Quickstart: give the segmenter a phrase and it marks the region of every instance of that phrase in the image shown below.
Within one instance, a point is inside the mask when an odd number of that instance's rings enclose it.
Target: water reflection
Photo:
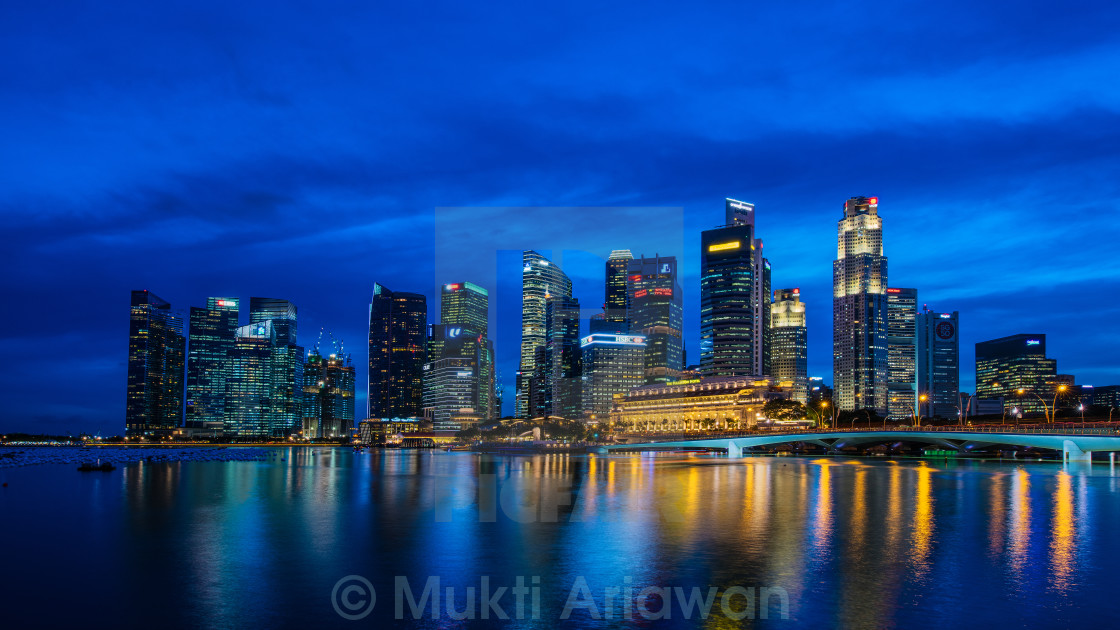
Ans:
[[[182,624],[214,626],[335,624],[327,595],[342,575],[364,574],[380,592],[393,593],[394,576],[406,576],[420,586],[433,574],[462,594],[483,575],[504,586],[521,576],[540,576],[545,617],[555,619],[576,577],[584,576],[602,608],[610,604],[622,623],[623,600],[604,601],[604,589],[653,586],[780,587],[789,592],[791,616],[803,625],[912,626],[943,618],[965,625],[996,623],[1013,610],[1046,625],[1069,625],[1081,597],[1112,607],[1103,570],[1120,552],[1108,537],[1089,538],[1120,518],[1113,478],[1081,475],[1052,466],[868,460],[718,457],[676,454],[611,456],[554,454],[526,457],[411,451],[353,453],[345,449],[291,448],[266,461],[128,465],[115,474],[120,501],[100,525],[100,544],[111,545],[121,592],[136,593],[135,620],[157,617],[171,607],[181,613]],[[572,617],[573,626],[600,627],[592,619]],[[711,618],[708,626],[721,628],[728,620]]]

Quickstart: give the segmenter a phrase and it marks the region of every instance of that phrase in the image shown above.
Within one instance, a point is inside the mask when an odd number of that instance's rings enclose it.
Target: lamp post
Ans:
[[[1065,392],[1068,388],[1064,383],[1055,388],[1055,393],[1051,404],[1048,408],[1045,399],[1040,396],[1036,393],[1032,391],[1029,393],[1039,399],[1044,408],[1044,416],[1047,423],[1053,423],[1056,419],[1056,401],[1060,394]],[[1016,392],[1021,396],[1028,391],[1024,388],[1019,388]]]
[[[918,398],[919,402],[917,412],[915,418],[915,422],[916,426],[920,427],[921,413],[921,404],[928,400],[928,394],[920,394]]]

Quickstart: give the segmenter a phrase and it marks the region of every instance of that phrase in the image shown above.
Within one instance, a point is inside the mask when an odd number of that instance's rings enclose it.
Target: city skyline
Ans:
[[[11,88],[0,147],[5,273],[0,288],[14,305],[47,304],[63,290],[84,306],[81,326],[60,309],[8,309],[3,316],[0,349],[30,361],[0,378],[0,430],[110,430],[124,414],[121,295],[145,287],[177,305],[200,306],[212,295],[276,295],[301,305],[304,330],[327,328],[353,342],[367,336],[366,304],[374,281],[435,300],[439,283],[475,277],[474,268],[436,278],[435,226],[476,226],[479,207],[520,207],[531,218],[538,207],[680,207],[684,236],[677,250],[646,244],[640,217],[629,223],[634,239],[599,238],[601,225],[583,220],[566,227],[602,259],[614,248],[679,257],[687,355],[698,358],[698,233],[718,225],[721,200],[729,196],[756,204],[776,287],[801,287],[809,324],[809,374],[831,380],[829,274],[837,203],[854,194],[881,198],[892,285],[920,288],[922,305],[961,313],[962,389],[972,390],[973,344],[1025,331],[1044,331],[1063,370],[1094,386],[1116,383],[1120,340],[1109,330],[1120,311],[1120,263],[1112,253],[1120,228],[1106,219],[1116,211],[1120,91],[1110,79],[1120,53],[1114,41],[1115,6],[1079,3],[1066,15],[960,4],[913,7],[903,20],[891,4],[859,4],[858,23],[879,39],[872,50],[815,35],[840,9],[793,17],[787,7],[729,9],[719,20],[697,18],[680,9],[657,13],[638,26],[624,10],[605,11],[594,30],[572,15],[543,23],[523,12],[434,25],[416,7],[401,8],[394,32],[350,38],[322,35],[377,19],[363,7],[345,19],[270,8],[270,33],[237,27],[264,15],[263,6],[216,7],[204,33],[179,29],[177,12],[141,12],[126,22],[89,9],[74,8],[72,27],[59,24],[46,7],[24,6],[1,23],[10,57],[23,61],[4,70]],[[495,340],[507,401],[513,398],[510,344]],[[505,235],[516,250],[537,246],[524,222]],[[677,44],[638,58],[631,51],[667,37]],[[576,297],[590,308],[602,300],[601,288],[578,288]],[[1070,304],[1071,295],[1094,295],[1101,302],[1088,312]],[[911,29],[941,33],[936,55]],[[750,24],[755,46],[737,47],[743,24]],[[318,272],[323,251],[331,253],[332,274]],[[578,286],[590,275],[565,262]],[[367,370],[355,345],[359,384]],[[1044,226],[1046,255],[1039,255],[1039,226]],[[131,40],[145,55],[117,44]]]

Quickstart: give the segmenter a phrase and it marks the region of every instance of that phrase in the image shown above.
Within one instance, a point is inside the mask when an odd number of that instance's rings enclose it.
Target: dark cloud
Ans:
[[[553,7],[341,3],[303,7],[248,2],[230,6],[124,4],[59,7],[28,3],[0,8],[0,133],[0,262],[4,264],[0,429],[72,425],[115,426],[123,415],[127,292],[147,287],[184,310],[211,295],[287,297],[300,306],[302,341],[311,346],[322,327],[345,339],[364,382],[366,306],[373,283],[435,295],[439,207],[617,206],[681,208],[687,344],[696,361],[698,232],[719,223],[724,195],[754,200],[776,287],[799,286],[809,306],[811,372],[830,377],[830,272],[840,205],[850,195],[880,195],[893,286],[916,286],[931,308],[962,311],[962,380],[971,381],[971,343],[1016,332],[1046,332],[1061,369],[1101,384],[1120,380],[1120,340],[1111,325],[1120,306],[1117,257],[1120,88],[1111,78],[1120,59],[1120,8],[1111,3],[910,3],[720,4],[684,9],[674,3]],[[524,213],[518,220],[470,226],[514,243],[529,242],[541,231]],[[607,244],[589,226],[586,250],[602,256],[610,246],[654,254],[643,230]],[[592,258],[571,262],[582,301],[594,308],[601,292]],[[516,282],[497,277],[496,318],[517,326]],[[498,348],[508,401],[517,359],[516,342]]]

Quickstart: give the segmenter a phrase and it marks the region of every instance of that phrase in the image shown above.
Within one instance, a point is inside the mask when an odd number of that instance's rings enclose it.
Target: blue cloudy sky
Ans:
[[[880,196],[891,285],[918,287],[922,304],[961,312],[963,385],[972,386],[973,342],[1017,332],[1047,332],[1050,354],[1083,384],[1120,383],[1120,259],[1117,255],[1120,157],[1120,5],[1110,2],[885,2],[685,3],[534,3],[236,2],[6,3],[0,10],[0,252],[3,261],[0,342],[0,430],[120,432],[124,414],[128,291],[146,287],[184,310],[211,295],[286,297],[298,303],[305,346],[325,327],[348,342],[364,390],[367,305],[373,282],[434,295],[438,282],[489,277],[502,375],[511,383],[517,360],[516,274],[503,250],[554,246],[577,251],[565,257],[585,305],[602,301],[598,258],[614,247],[682,256],[688,353],[697,358],[699,230],[719,224],[725,195],[755,202],[776,287],[798,286],[809,304],[811,373],[831,378],[830,275],[841,203],[852,195]],[[491,248],[458,265],[446,257],[474,239]]]

